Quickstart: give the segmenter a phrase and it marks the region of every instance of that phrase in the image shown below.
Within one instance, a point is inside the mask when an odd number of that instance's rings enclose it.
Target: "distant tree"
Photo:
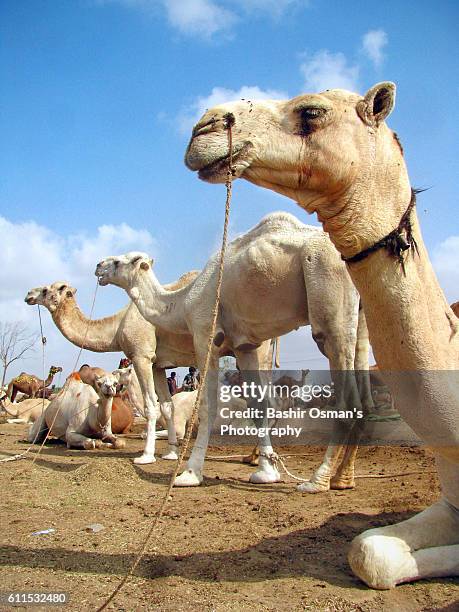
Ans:
[[[33,351],[33,348],[39,338],[39,334],[30,332],[25,324],[21,322],[12,322],[10,323],[0,323],[0,360],[3,367],[3,372],[1,386],[5,384],[6,375],[8,367],[15,361],[23,358],[29,351]]]

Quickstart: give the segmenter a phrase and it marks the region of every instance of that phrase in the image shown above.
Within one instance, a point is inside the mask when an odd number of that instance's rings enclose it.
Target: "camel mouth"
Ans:
[[[109,282],[107,278],[102,275],[98,275],[98,284],[101,286],[105,286],[109,284]]]
[[[23,300],[29,305],[36,305],[37,303],[36,299],[32,297],[26,296],[27,297]]]
[[[211,181],[220,180],[223,182],[227,179],[227,175],[229,168],[229,152],[227,154],[214,160],[214,161],[198,169],[198,177],[204,181]],[[244,143],[233,148],[232,156],[233,168],[232,174],[234,178],[238,178],[242,173],[245,168],[243,166],[249,163],[248,154],[252,147],[251,143]],[[239,167],[235,167],[235,163],[239,165]]]

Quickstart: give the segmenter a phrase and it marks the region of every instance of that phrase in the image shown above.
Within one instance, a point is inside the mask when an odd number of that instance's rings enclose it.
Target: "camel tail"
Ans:
[[[10,401],[14,401],[13,400],[12,396],[14,391],[14,386],[13,381],[11,381],[8,386],[7,391],[7,396]]]
[[[28,441],[33,444],[38,444],[42,443],[45,439],[49,429],[46,423],[44,412],[32,425],[29,430]]]
[[[278,337],[274,338],[275,348],[275,358],[274,362],[275,368],[279,369],[280,367],[280,339],[281,338]]]

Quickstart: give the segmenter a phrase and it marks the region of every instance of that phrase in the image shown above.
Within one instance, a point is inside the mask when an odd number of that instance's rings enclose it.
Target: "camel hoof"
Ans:
[[[328,491],[330,487],[328,484],[326,485],[315,482],[307,481],[297,486],[297,490],[303,493],[307,493],[312,494],[324,492]]]
[[[83,441],[83,448],[86,450],[92,450],[96,448],[96,441],[91,439],[90,439]]]
[[[156,459],[154,455],[144,454],[142,456],[134,458],[133,462],[135,463],[133,464],[138,464],[142,465],[145,464],[150,464],[156,462]]]
[[[178,458],[178,454],[174,451],[170,451],[160,457],[164,460],[177,460]]]
[[[115,439],[113,442],[112,448],[116,449],[120,449],[125,448],[126,444],[126,441],[121,439]]]
[[[257,470],[256,472],[252,473],[248,481],[253,484],[269,484],[279,482],[281,481],[280,475],[277,469],[272,468],[271,470]]]
[[[386,537],[382,535],[372,535],[371,532],[377,530],[369,530],[358,536],[352,541],[350,550],[348,554],[348,561],[353,573],[371,588],[383,590],[390,589],[396,586],[397,582],[395,578],[398,569],[406,563],[405,552],[406,544],[394,537]]]
[[[342,478],[338,479],[332,478],[330,482],[330,489],[333,490],[342,490],[351,489],[355,488],[355,482],[354,478]]]
[[[178,476],[176,478],[174,482],[174,486],[179,487],[186,487],[199,486],[202,482],[202,476],[197,475],[192,469],[188,469]]]

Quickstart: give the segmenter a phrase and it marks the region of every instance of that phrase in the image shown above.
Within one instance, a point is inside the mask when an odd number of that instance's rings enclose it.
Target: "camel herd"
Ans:
[[[262,382],[272,363],[273,338],[310,324],[313,338],[330,363],[337,407],[357,406],[366,414],[373,408],[368,359],[370,341],[381,374],[407,424],[435,452],[443,498],[424,511],[396,525],[366,531],[352,542],[348,558],[353,572],[372,588],[384,589],[421,578],[459,575],[459,386],[457,377],[444,375],[459,369],[459,335],[458,304],[449,307],[432,269],[416,215],[415,202],[399,140],[384,122],[395,105],[395,85],[386,81],[373,86],[363,97],[340,89],[302,95],[287,101],[237,101],[209,109],[195,126],[185,156],[186,165],[208,183],[226,182],[230,155],[227,147],[232,142],[232,175],[289,197],[310,213],[316,212],[324,231],[304,224],[285,212],[271,214],[228,245],[216,331],[211,354],[211,366],[200,409],[198,434],[185,470],[176,478],[175,486],[195,486],[201,484],[209,438],[217,407],[218,361],[221,356],[234,355],[244,380]],[[218,256],[211,257],[202,271],[189,272],[172,285],[162,286],[153,271],[153,262],[144,252],[105,257],[95,268],[100,285],[113,284],[125,290],[131,302],[109,318],[91,321],[82,313],[75,299],[76,288],[63,281],[29,290],[25,302],[46,306],[58,328],[70,342],[96,352],[122,351],[132,362],[134,371],[110,373],[84,370],[69,377],[60,393],[32,425],[29,440],[39,442],[47,431],[77,448],[122,447],[124,442],[114,436],[113,404],[119,385],[129,386],[148,424],[144,451],[135,463],[155,462],[156,420],[161,416],[168,430],[168,451],[164,458],[175,459],[194,393],[173,407],[164,368],[193,365],[204,368],[218,273]],[[337,421],[323,462],[298,490],[307,493],[354,487],[354,463],[363,421]],[[280,481],[270,437],[260,438],[260,462],[249,481],[266,484]],[[228,139],[228,117],[232,125],[232,140]]]

